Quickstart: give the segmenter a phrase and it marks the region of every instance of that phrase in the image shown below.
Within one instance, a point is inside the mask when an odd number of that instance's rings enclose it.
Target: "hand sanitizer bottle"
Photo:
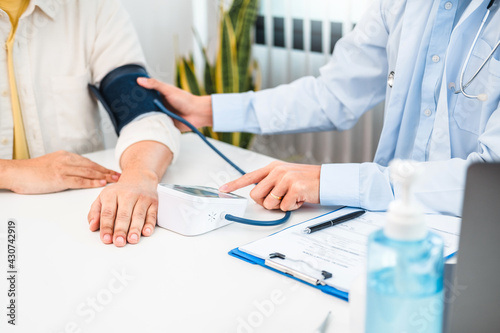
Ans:
[[[394,160],[390,165],[390,172],[393,183],[402,190],[401,197],[390,204],[387,214],[387,222],[384,228],[371,234],[368,241],[367,258],[367,290],[365,332],[384,333],[404,333],[423,332],[428,333],[441,332],[442,328],[443,304],[443,277],[444,271],[443,242],[440,237],[428,231],[424,219],[424,215],[413,201],[410,189],[418,175],[419,169],[417,164],[409,161]]]

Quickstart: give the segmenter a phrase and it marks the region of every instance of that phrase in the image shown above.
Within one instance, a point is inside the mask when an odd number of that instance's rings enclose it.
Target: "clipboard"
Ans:
[[[289,227],[268,236],[245,245],[231,250],[228,254],[245,262],[261,266],[318,289],[327,294],[348,302],[349,294],[349,289],[346,284],[336,286],[331,283],[327,284],[324,282],[329,280],[320,278],[322,270],[316,269],[318,272],[315,277],[303,271],[286,265],[280,264],[281,259],[285,259],[286,253],[275,252],[269,251],[269,255],[255,255],[244,249],[250,245],[269,242],[274,238],[280,237],[281,241],[289,236],[292,241],[297,241],[292,238],[292,233],[295,233],[295,237],[299,237],[297,231],[306,227],[313,223],[314,220],[319,221],[333,217],[337,217],[356,209],[349,207],[341,207],[327,213]],[[448,259],[455,255],[458,248],[458,243],[461,219],[447,216],[433,215],[428,218],[429,228],[445,238],[445,259]],[[327,229],[313,233],[316,235],[327,231],[330,233],[338,233],[343,229],[356,228],[362,221],[350,221],[342,224],[341,229],[336,228],[341,226],[331,227]],[[374,224],[372,228],[379,227],[380,220],[385,220],[385,213],[378,213],[368,212],[365,218],[379,220],[378,224]],[[330,270],[330,273],[337,274],[336,270]],[[289,260],[296,261],[303,261],[290,258]],[[298,244],[290,244],[295,247]],[[308,272],[312,272],[312,267]]]
[[[348,301],[348,293],[344,291],[339,290],[331,286],[325,285],[314,285],[292,275],[267,265],[266,264],[265,260],[239,250],[239,248],[234,249],[227,253],[236,258],[240,259],[249,263],[259,265],[273,271],[291,278],[295,280],[313,287],[318,289],[327,294],[334,296],[343,300]]]

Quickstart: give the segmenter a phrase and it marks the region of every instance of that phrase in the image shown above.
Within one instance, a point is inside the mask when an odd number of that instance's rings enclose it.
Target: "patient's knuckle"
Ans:
[[[115,214],[114,210],[109,208],[106,208],[101,211],[101,216],[106,219],[111,219],[113,218]]]
[[[138,219],[143,218],[146,216],[147,212],[143,207],[136,207],[133,214],[134,218]]]
[[[125,202],[129,202],[136,201],[138,197],[137,197],[135,193],[131,192],[126,192],[119,194],[119,197]],[[121,203],[121,200],[120,201]]]
[[[130,214],[128,212],[124,211],[119,211],[117,214],[117,220],[121,220],[121,221],[125,220],[129,220],[130,218]]]
[[[84,179],[82,178],[74,178],[73,181],[76,186],[81,187],[84,185]]]
[[[94,176],[96,176],[96,175],[93,170],[92,170],[88,168],[82,168],[82,172],[83,176],[90,178]]]
[[[141,229],[136,226],[131,226],[128,232],[130,234],[139,234],[141,233]]]
[[[147,217],[156,220],[157,214],[157,209],[155,208],[150,208],[147,213]]]
[[[71,153],[66,151],[62,151],[60,155],[62,159],[66,161],[70,161],[74,159],[74,154]]]
[[[62,165],[64,164],[55,164],[52,168],[53,171],[55,172],[56,176],[59,176],[65,173],[64,171],[66,170],[66,166]]]

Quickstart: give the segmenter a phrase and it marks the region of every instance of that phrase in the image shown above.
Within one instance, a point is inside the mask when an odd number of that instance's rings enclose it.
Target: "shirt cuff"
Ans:
[[[359,178],[359,164],[352,164],[345,163],[341,164],[325,164],[321,166],[320,183],[320,205],[342,205],[354,207],[361,207],[360,203]]]
[[[256,114],[252,107],[253,92],[246,92],[248,93],[225,94],[216,94],[212,95],[213,125],[214,132],[245,132],[258,133],[260,132],[260,128]]]
[[[164,144],[170,149],[173,154],[173,164],[177,160],[180,149],[180,132],[175,126],[172,120],[166,115],[162,113],[155,112],[143,117],[138,117],[124,127],[121,131],[115,150],[115,158],[119,161],[124,151],[133,144],[143,141],[155,141]]]

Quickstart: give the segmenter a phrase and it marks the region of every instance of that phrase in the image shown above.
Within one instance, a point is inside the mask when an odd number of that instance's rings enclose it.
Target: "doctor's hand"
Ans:
[[[8,189],[16,193],[25,194],[37,194],[58,192],[69,189],[77,189],[102,187],[109,183],[114,183],[119,179],[120,174],[114,171],[110,170],[79,155],[65,151],[59,151],[39,157],[23,160],[7,160],[1,161],[5,167],[0,167],[0,173],[3,179],[0,182],[0,188]]]
[[[284,211],[296,210],[302,206],[304,202],[319,204],[319,191],[321,166],[311,165],[296,164],[281,162],[274,162],[263,168],[247,174],[237,179],[222,186],[219,190],[223,192],[231,192],[243,187],[253,184],[258,183],[250,194],[253,200],[267,209],[280,209]]]
[[[145,78],[138,78],[137,83],[144,88],[157,90],[163,97],[163,103],[169,110],[176,113],[191,123],[197,128],[208,126],[212,126],[213,122],[212,117],[212,105],[211,96],[197,96],[171,85],[159,81],[155,79]],[[191,131],[188,127],[174,119],[174,122],[177,128],[182,131]]]

